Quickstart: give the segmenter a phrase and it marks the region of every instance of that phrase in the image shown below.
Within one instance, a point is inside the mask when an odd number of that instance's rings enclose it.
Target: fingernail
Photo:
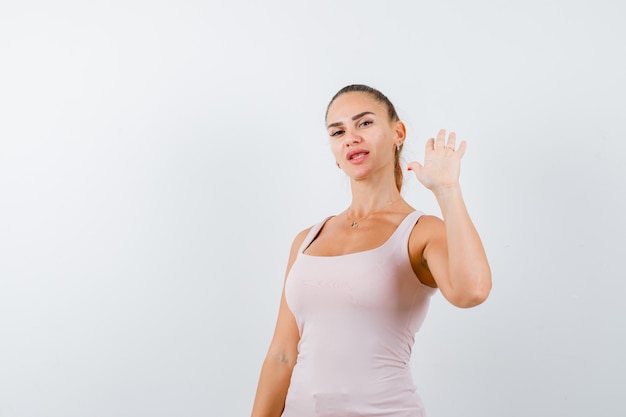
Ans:
[[[412,169],[410,166],[408,168],[407,166],[407,170],[411,171]]]

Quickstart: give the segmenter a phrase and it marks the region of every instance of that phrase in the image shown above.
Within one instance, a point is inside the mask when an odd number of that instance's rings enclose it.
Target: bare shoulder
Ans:
[[[312,228],[313,227],[309,227],[299,232],[294,239],[293,244],[292,242],[292,247],[295,246],[299,247],[304,241],[304,240],[309,233]]]
[[[313,227],[309,227],[309,228],[303,230],[298,233],[295,237],[292,243],[291,250],[292,253],[297,252],[299,248],[300,248],[306,237],[309,233],[312,228]]]
[[[292,243],[289,258],[287,269],[287,273],[289,271],[296,258],[298,254],[299,249],[304,241],[306,237],[312,228],[313,227],[308,228],[303,230],[298,233],[294,239]]]
[[[443,220],[436,216],[432,215],[422,215],[419,219],[414,228],[411,235],[411,240],[418,240],[425,239],[427,240],[433,237],[433,235],[436,236],[440,233],[445,232],[445,226]]]

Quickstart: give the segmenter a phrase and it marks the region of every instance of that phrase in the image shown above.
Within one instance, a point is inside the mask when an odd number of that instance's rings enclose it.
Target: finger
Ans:
[[[434,138],[430,138],[426,143],[425,147],[426,151],[431,151],[435,149],[435,140]]]
[[[435,149],[443,149],[445,146],[445,139],[446,133],[445,129],[442,129],[438,132],[437,137],[435,143]]]
[[[464,154],[466,149],[466,141],[462,141],[460,144],[458,149],[455,153],[459,154],[460,157],[463,157]]]
[[[446,149],[451,149],[449,150],[455,151],[456,145],[456,136],[455,132],[450,132],[446,146]]]
[[[414,171],[416,176],[417,176],[423,167],[419,162],[413,161],[407,164],[407,169],[410,171]]]

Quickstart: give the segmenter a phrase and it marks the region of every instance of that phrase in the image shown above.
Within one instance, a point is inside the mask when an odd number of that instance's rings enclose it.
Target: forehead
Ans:
[[[379,115],[385,114],[386,110],[384,104],[377,100],[371,95],[365,92],[348,92],[350,93],[345,93],[336,98],[329,107],[326,120],[330,123],[340,121],[346,118],[350,118],[355,115],[365,111],[369,111]]]

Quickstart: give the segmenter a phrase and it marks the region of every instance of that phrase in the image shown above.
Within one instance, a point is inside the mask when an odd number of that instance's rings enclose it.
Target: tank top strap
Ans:
[[[318,235],[324,225],[332,216],[328,216],[322,221],[312,226],[307,235],[303,241],[298,251],[298,255],[304,252],[306,249]]]
[[[398,226],[396,230],[393,234],[391,238],[393,241],[391,246],[402,245],[400,246],[406,247],[408,243],[410,235],[415,225],[419,219],[424,213],[420,211],[416,210],[407,215]]]

